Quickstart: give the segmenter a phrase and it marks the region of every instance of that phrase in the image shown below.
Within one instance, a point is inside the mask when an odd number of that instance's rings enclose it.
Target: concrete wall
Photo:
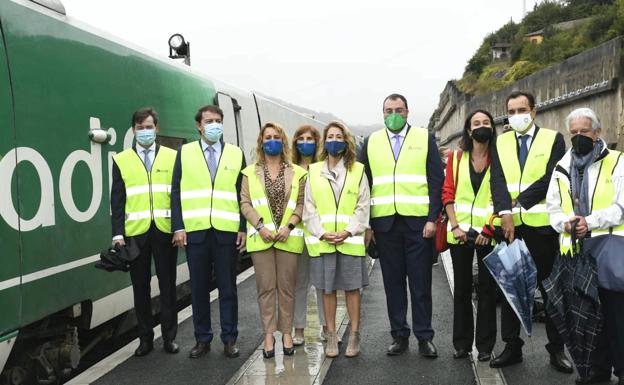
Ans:
[[[430,120],[429,129],[434,132],[440,144],[455,147],[466,116],[471,111],[478,108],[490,111],[494,117],[500,130],[501,123],[506,114],[505,99],[514,90],[525,90],[535,94],[538,114],[536,124],[560,131],[568,138],[565,126],[565,118],[570,111],[580,107],[588,107],[593,109],[601,120],[603,128],[603,138],[609,143],[620,142],[619,149],[623,149],[624,143],[623,126],[624,122],[623,105],[623,95],[624,89],[621,84],[623,72],[623,39],[620,37],[570,58],[559,64],[540,71],[501,90],[483,96],[473,97],[458,90],[453,82],[449,82],[440,96],[440,103]]]

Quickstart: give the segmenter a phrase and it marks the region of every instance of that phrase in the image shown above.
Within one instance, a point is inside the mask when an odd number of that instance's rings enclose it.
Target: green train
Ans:
[[[322,123],[258,95],[228,86],[163,57],[145,51],[68,17],[60,0],[0,0],[0,247],[0,384],[59,383],[76,367],[81,356],[81,336],[133,308],[129,276],[122,273],[107,273],[93,267],[101,250],[111,242],[109,196],[113,155],[132,145],[131,113],[140,107],[154,106],[160,115],[160,144],[174,148],[198,137],[193,120],[194,112],[202,105],[216,103],[224,110],[225,140],[243,147],[248,161],[252,160],[258,129],[266,120],[279,122],[291,132],[300,124],[310,124],[319,127]],[[188,280],[188,271],[182,251],[178,259],[178,286]],[[152,296],[158,296],[158,287],[152,283]],[[109,138],[100,143],[97,138]]]

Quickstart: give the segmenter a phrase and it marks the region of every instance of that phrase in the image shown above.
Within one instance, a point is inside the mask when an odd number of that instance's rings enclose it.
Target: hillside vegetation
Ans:
[[[470,94],[482,95],[502,88],[539,70],[562,61],[585,50],[624,34],[624,0],[569,0],[559,1],[547,0],[540,3],[518,23],[511,21],[495,32],[486,36],[480,47],[468,62],[463,77],[456,82],[459,89]],[[508,59],[493,60],[492,46],[501,43],[511,43]],[[526,35],[540,30],[544,42],[536,43],[529,41]],[[577,21],[564,26],[559,23],[573,21]]]

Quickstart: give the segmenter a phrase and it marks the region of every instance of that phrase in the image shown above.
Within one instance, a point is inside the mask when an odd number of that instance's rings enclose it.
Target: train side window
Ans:
[[[233,144],[238,146],[238,133],[237,120],[235,114],[234,106],[234,102],[230,96],[218,92],[217,97],[217,101],[219,106],[222,110],[224,114],[223,122],[224,128],[223,138],[225,142]]]
[[[172,137],[170,136],[158,135],[157,138],[157,143],[161,145],[177,151],[181,146],[187,142],[187,140],[183,138]]]

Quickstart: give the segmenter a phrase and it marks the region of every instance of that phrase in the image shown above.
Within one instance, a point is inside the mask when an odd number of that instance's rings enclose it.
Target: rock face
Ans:
[[[449,81],[441,94],[438,107],[432,115],[428,126],[438,139],[440,144],[454,147],[461,134],[465,116],[471,111],[478,108],[489,110],[495,118],[498,130],[502,132],[502,123],[506,115],[505,101],[508,94],[516,90],[525,90],[535,94],[538,114],[537,121],[540,126],[559,130],[568,140],[568,135],[565,126],[565,118],[570,111],[580,107],[591,107],[597,114],[603,125],[603,137],[607,143],[620,149],[624,148],[624,140],[620,134],[624,128],[624,113],[621,84],[624,73],[622,63],[623,39],[619,37],[601,45],[576,55],[559,64],[547,68],[518,81],[504,89],[485,95],[476,97],[459,91],[453,81]]]

